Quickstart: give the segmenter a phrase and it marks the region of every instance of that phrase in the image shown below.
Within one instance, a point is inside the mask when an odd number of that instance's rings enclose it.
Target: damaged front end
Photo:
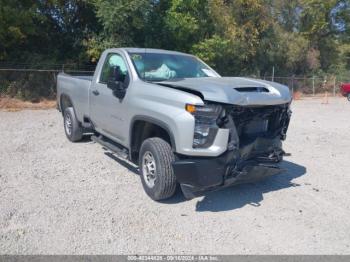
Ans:
[[[282,141],[286,138],[286,134],[291,116],[290,103],[277,105],[253,106],[222,105],[222,112],[216,123],[219,128],[228,129],[230,134],[227,149],[227,151],[218,157],[201,157],[177,156],[177,160],[173,164],[174,172],[186,198],[193,198],[202,195],[204,192],[236,184],[252,182],[262,179],[266,177],[278,174],[282,171],[277,164],[282,160],[284,153],[282,146]]]

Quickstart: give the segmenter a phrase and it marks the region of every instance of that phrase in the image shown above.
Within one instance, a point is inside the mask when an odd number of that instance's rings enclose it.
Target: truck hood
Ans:
[[[159,82],[157,84],[190,92],[197,94],[200,93],[204,100],[238,105],[272,105],[288,103],[291,101],[292,97],[288,87],[274,82],[247,78],[235,77],[206,77],[202,78],[193,78],[177,79]]]

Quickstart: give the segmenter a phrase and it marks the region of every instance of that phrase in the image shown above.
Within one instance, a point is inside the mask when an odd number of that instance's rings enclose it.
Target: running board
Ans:
[[[93,140],[95,142],[100,144],[111,151],[115,153],[120,157],[124,159],[128,159],[128,153],[127,149],[126,149],[109,139],[101,135],[97,137],[98,136],[93,135],[92,137],[91,135],[91,140]]]

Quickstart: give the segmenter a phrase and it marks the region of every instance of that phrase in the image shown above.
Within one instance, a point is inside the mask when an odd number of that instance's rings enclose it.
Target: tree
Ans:
[[[90,37],[85,43],[88,49],[88,54],[92,55],[94,60],[96,60],[103,49],[115,46],[140,46],[144,44],[145,40],[145,33],[144,31],[146,27],[147,19],[150,14],[152,6],[152,1],[142,0],[121,0],[117,1],[111,0],[91,0],[90,3],[95,7],[96,16],[102,27],[100,31],[93,34]]]
[[[0,0],[0,60],[7,59],[12,51],[21,47],[27,44],[30,37],[33,36],[37,36],[38,32],[34,22],[35,14],[35,5],[32,1],[26,0],[22,1],[14,0]]]
[[[0,0],[0,60],[20,61],[34,64],[43,63],[73,63],[84,64],[95,63],[105,48],[127,46],[162,48],[194,53],[200,57],[224,75],[262,75],[271,74],[273,66],[277,73],[285,75],[302,74],[312,74],[316,71],[331,72],[349,70],[348,53],[348,46],[350,38],[350,0],[164,0]]]

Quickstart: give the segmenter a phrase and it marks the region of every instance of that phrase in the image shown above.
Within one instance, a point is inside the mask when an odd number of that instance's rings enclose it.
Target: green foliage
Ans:
[[[0,0],[0,59],[6,59],[11,51],[27,43],[30,36],[36,35],[36,29],[33,21],[35,17],[35,6],[29,1],[20,1],[4,0]]]
[[[224,75],[228,75],[232,72],[228,71],[232,68],[237,67],[240,60],[239,59],[235,59],[237,55],[233,51],[237,48],[234,48],[234,43],[229,40],[216,35],[213,36],[213,37],[205,40],[193,46],[192,52],[196,54],[197,56],[210,65],[222,74]]]
[[[189,52],[197,55],[223,75],[254,75],[258,76],[271,75],[273,66],[277,75],[311,75],[321,72],[349,77],[350,67],[350,0],[189,0],[0,0],[0,61],[10,61],[14,63],[30,63],[33,67],[40,64],[72,63],[82,65],[90,65],[96,63],[101,53],[105,48],[127,46],[161,48]],[[33,78],[27,77],[24,82],[35,82]],[[10,84],[2,85],[2,89],[7,88]],[[11,83],[5,80],[0,83]]]
[[[166,12],[164,24],[165,30],[170,40],[171,40],[169,44],[173,46],[173,48],[185,51],[189,51],[193,45],[197,43],[204,35],[206,33],[208,22],[205,17],[208,17],[207,2],[204,0],[172,0],[170,7]]]
[[[137,44],[138,40],[143,40],[142,30],[144,29],[144,23],[148,14],[149,14],[151,5],[149,1],[145,0],[121,0],[117,1],[111,0],[95,0],[91,2],[95,7],[96,15],[103,27],[103,32],[104,36],[117,42],[117,44]]]

